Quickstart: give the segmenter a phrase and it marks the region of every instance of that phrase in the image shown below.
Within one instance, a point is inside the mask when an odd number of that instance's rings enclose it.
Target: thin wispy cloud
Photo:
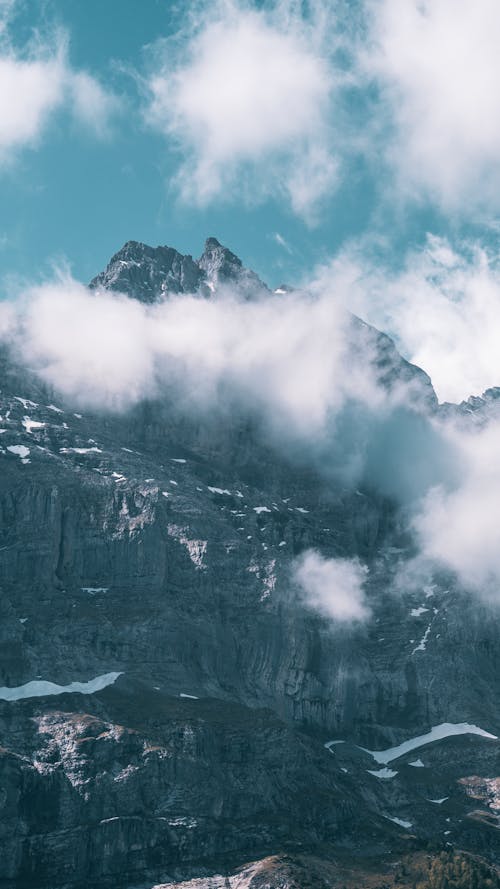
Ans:
[[[0,8],[0,20],[4,26],[0,29],[0,165],[10,164],[16,160],[20,149],[36,146],[45,133],[51,120],[57,112],[65,112],[97,136],[108,135],[110,121],[119,106],[118,99],[87,71],[74,69],[69,60],[67,35],[62,31],[56,31],[52,37],[43,37],[37,34],[21,49],[10,40],[9,15],[15,7],[13,3]]]
[[[284,237],[280,233],[274,232],[272,236],[273,240],[283,249],[290,255],[292,255],[293,251],[290,245]]]

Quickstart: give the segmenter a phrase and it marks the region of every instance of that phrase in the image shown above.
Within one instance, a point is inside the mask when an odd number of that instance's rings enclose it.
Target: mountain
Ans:
[[[244,889],[345,886],[424,886],[429,866],[469,869],[493,882],[499,859],[500,639],[489,609],[478,605],[445,573],[430,587],[394,589],[394,578],[414,554],[414,543],[395,497],[367,477],[355,487],[311,457],[263,434],[256,417],[245,409],[192,415],[166,393],[123,414],[74,408],[5,348],[0,355],[0,885],[6,889],[133,889],[172,886]],[[167,247],[152,248],[129,241],[89,286],[123,292],[146,303],[195,290],[211,300],[224,285],[237,287],[244,298],[278,298],[226,248],[211,238],[198,262]],[[312,547],[326,558],[360,559],[370,570],[365,584],[372,618],[365,624],[342,627],[305,604],[292,580],[295,559]],[[353,353],[359,362],[371,359],[378,381],[390,391],[410,382],[405,410],[418,429],[440,410],[427,374],[403,360],[389,337],[352,318]]]
[[[216,287],[226,284],[238,288],[239,294],[252,299],[269,293],[268,289],[255,273],[245,268],[238,257],[211,236],[206,240],[204,252],[197,261],[189,255],[183,255],[173,248],[166,246],[151,247],[135,241],[129,241],[112,257],[106,269],[90,282],[90,289],[120,291],[145,303],[155,303],[169,294],[200,292],[208,298]]]

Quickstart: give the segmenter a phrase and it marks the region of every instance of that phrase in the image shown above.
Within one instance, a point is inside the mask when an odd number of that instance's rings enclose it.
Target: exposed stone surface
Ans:
[[[245,268],[238,257],[214,238],[208,238],[202,255],[197,261],[188,255],[183,255],[173,248],[166,246],[151,247],[136,241],[129,241],[112,257],[106,269],[90,282],[90,288],[123,292],[146,303],[155,303],[170,294],[202,292],[208,298],[218,286],[226,284],[237,285],[240,292],[245,298],[255,298],[270,291],[255,273]]]

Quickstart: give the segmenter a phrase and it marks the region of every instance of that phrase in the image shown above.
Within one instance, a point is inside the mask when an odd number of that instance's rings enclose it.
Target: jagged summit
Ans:
[[[155,303],[169,294],[197,292],[208,298],[221,285],[234,284],[245,299],[253,299],[271,292],[254,272],[244,267],[240,259],[213,236],[206,239],[204,251],[197,261],[190,254],[184,255],[172,247],[166,246],[153,247],[137,241],[130,240],[112,257],[105,270],[96,276],[90,283],[91,288],[123,292],[145,303]]]

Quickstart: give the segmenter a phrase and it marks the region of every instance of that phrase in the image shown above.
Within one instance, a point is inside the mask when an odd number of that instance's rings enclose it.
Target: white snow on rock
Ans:
[[[0,687],[0,699],[7,701],[14,701],[36,697],[40,697],[72,693],[91,694],[97,692],[114,683],[122,673],[120,672],[111,672],[84,682],[73,682],[66,686],[62,686],[49,681],[41,680],[35,680],[18,687]]]
[[[346,742],[343,740],[332,740],[325,743],[324,746],[328,750],[333,753],[332,748],[331,750],[332,747],[340,744],[344,744]]]
[[[24,461],[28,457],[30,453],[30,449],[23,445],[11,445],[7,446],[7,450],[13,454],[17,455]]]
[[[275,565],[276,567],[276,559],[272,559],[264,568],[264,575],[262,579],[264,590],[260,598],[261,602],[270,597],[275,590],[276,582]]]
[[[440,805],[444,803],[450,797],[444,797],[446,798],[436,799],[429,799],[428,801],[432,803]]]
[[[406,829],[408,829],[412,827],[412,823],[408,821],[406,821],[397,817],[383,816],[386,817],[388,821],[389,820],[398,825]]]
[[[422,615],[424,613],[429,611],[428,607],[421,606],[417,608],[413,608],[409,614],[413,617],[418,617]]]
[[[16,400],[22,404],[24,409],[27,410],[30,408],[37,408],[38,404],[28,399],[23,398],[18,396],[14,396],[15,400]]]
[[[272,510],[265,506],[257,506],[259,507],[254,507],[253,510],[254,511],[258,514],[265,513],[270,513],[273,511]]]
[[[26,416],[20,421],[28,434],[32,434],[33,429],[39,429],[45,427],[46,424],[43,422],[36,421]]]
[[[53,404],[49,404],[48,406],[47,404],[47,409],[60,414],[64,413],[64,411]]]
[[[301,507],[296,507],[295,510],[303,514],[308,514],[309,512],[310,511],[306,509]]]
[[[431,624],[429,624],[422,638],[417,646],[413,650],[412,655],[419,651],[426,651],[426,647],[428,639],[431,629]]]
[[[207,486],[208,490],[212,493],[220,495],[225,495],[232,496],[232,492],[226,489],[222,489],[217,487],[209,486]]]
[[[96,446],[91,446],[93,447],[86,448],[68,447],[60,448],[60,453],[66,454],[69,453],[81,454],[94,453],[102,453],[102,449],[101,449]]]
[[[378,778],[385,779],[391,779],[395,777],[398,773],[397,771],[385,767],[379,770],[367,770],[369,773]]]
[[[107,587],[81,587],[81,591],[89,594],[90,595],[94,595],[108,592],[109,588]]]
[[[179,463],[180,464],[184,464],[187,462],[186,459],[182,458],[171,458],[171,462]]]
[[[187,550],[190,558],[194,565],[200,570],[207,569],[203,562],[207,547],[207,541],[194,539],[189,538],[186,533],[189,529],[172,524],[168,524],[167,531],[169,535],[179,541]]]
[[[425,768],[425,766],[421,759],[416,760],[408,763],[408,765],[413,767],[420,768]]]
[[[179,696],[181,698],[195,700],[197,700],[200,699],[196,696],[190,694],[184,693],[180,693]]]
[[[371,755],[378,763],[386,765],[401,756],[427,744],[450,737],[468,734],[474,734],[492,740],[499,740],[496,736],[472,724],[464,723],[456,724],[448,723],[444,723],[432,728],[429,732],[406,741],[397,746],[381,751],[371,751],[364,748],[360,748]]]

